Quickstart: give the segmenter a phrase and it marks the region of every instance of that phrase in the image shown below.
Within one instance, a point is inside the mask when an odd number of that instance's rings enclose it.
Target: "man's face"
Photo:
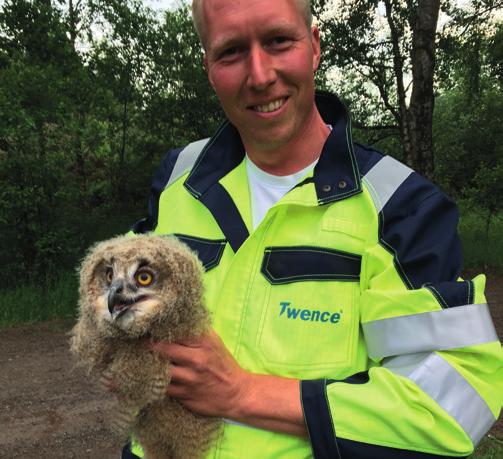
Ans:
[[[319,31],[315,28],[309,30],[294,0],[206,0],[204,6],[204,16],[206,28],[206,49],[205,64],[209,78],[227,116],[239,131],[243,141],[247,147],[268,150],[279,148],[295,138],[302,130],[302,126],[310,119],[314,110],[314,74],[319,62]]]

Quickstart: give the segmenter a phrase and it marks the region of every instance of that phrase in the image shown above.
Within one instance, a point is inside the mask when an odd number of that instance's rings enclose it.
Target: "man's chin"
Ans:
[[[245,133],[240,131],[240,134],[246,149],[249,150],[254,149],[262,151],[272,151],[280,149],[285,146],[295,137],[295,133],[293,129],[286,126],[282,122],[268,126],[264,126],[263,128],[250,130]]]

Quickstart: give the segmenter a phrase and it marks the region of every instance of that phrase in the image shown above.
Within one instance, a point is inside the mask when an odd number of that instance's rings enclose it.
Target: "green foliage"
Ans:
[[[394,52],[391,41],[388,36],[385,17],[376,11],[376,1],[350,0],[337,2],[335,8],[333,2],[325,0],[313,0],[314,11],[320,22],[322,58],[319,72],[323,75],[318,78],[324,86],[334,89],[349,106],[356,125],[365,126],[394,126],[390,133],[398,138],[396,118],[397,113],[396,84],[396,77],[393,71],[393,60]],[[410,34],[402,33],[399,45],[401,53],[408,57],[410,49]],[[398,8],[399,29],[403,32],[407,24],[406,12],[401,2]],[[403,64],[409,66],[409,57]]]
[[[57,63],[66,63],[69,50],[69,44],[65,34],[65,29],[62,25],[62,14],[51,6],[50,2],[38,0],[32,2],[25,0],[5,0],[0,13],[1,34],[0,45],[4,53],[10,57],[22,56],[31,63],[43,64],[48,62]]]
[[[476,180],[476,175],[481,172],[481,168],[491,169],[499,166],[503,160],[503,133],[499,127],[503,121],[503,96],[497,88],[489,88],[482,93],[474,104],[470,104],[468,100],[471,96],[461,89],[455,89],[447,92],[438,98],[435,116],[435,127],[434,132],[437,150],[437,174],[447,188],[456,195],[461,196],[470,188],[477,188],[484,184],[485,180]]]
[[[485,269],[489,267],[499,269],[503,266],[503,240],[501,236],[503,233],[503,213],[498,214],[493,217],[491,225],[488,231],[486,225],[486,213],[476,208],[467,201],[462,201],[460,207],[461,215],[460,219],[459,230],[463,251],[464,268],[471,269]]]
[[[13,287],[22,279],[43,285],[74,267],[88,245],[95,240],[126,231],[135,220],[144,216],[150,180],[154,170],[168,149],[211,134],[222,116],[205,76],[200,48],[187,7],[158,16],[139,0],[115,1],[90,0],[79,2],[76,10],[58,9],[59,2],[7,0],[0,7],[0,201],[0,268],[4,288]]]
[[[430,177],[434,176],[435,146],[432,142],[432,122],[434,93],[455,87],[460,75],[452,70],[463,68],[463,77],[469,84],[468,95],[478,92],[484,64],[492,62],[493,78],[503,78],[501,63],[501,25],[494,18],[494,12],[503,5],[501,0],[472,0],[464,2],[449,0],[438,2],[407,2],[355,0],[313,0],[313,7],[318,18],[322,37],[322,52],[321,71],[316,80],[323,86],[335,89],[351,109],[355,127],[361,128],[361,136],[383,148],[392,147],[391,153],[406,162],[412,167]],[[492,34],[499,27],[500,32]]]
[[[489,38],[487,45],[487,61],[490,75],[496,78],[501,86],[503,83],[503,24],[499,23],[492,37]]]
[[[501,38],[501,27],[492,35],[488,35],[484,39],[479,35],[474,40],[472,36],[464,49],[467,56],[459,60],[451,69],[452,79],[447,88],[437,99],[434,128],[434,134],[436,149],[436,179],[455,197],[468,200],[472,208],[476,210],[485,226],[485,236],[487,240],[492,218],[503,210],[503,132],[501,128],[503,121],[503,80],[494,77],[498,68],[494,63],[493,49]],[[475,66],[470,58],[476,56]]]

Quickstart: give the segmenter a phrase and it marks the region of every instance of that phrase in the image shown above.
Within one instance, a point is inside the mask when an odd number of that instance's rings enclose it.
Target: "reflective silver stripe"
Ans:
[[[459,424],[470,438],[474,445],[477,445],[496,420],[485,401],[454,367],[436,353],[423,353],[404,355],[386,360],[383,366],[394,373],[401,375],[413,381]]]
[[[487,304],[473,304],[417,314],[396,317],[362,323],[369,356],[373,358],[377,358],[437,350],[443,350],[470,346],[499,340]]]
[[[398,188],[413,171],[413,170],[393,158],[389,156],[384,156],[380,161],[375,164],[367,174],[363,177],[363,181],[366,183],[371,194],[378,212],[380,212]]]
[[[170,177],[165,187],[171,186],[170,185],[179,178],[194,165],[199,155],[210,138],[206,138],[189,144],[181,151],[178,157]]]

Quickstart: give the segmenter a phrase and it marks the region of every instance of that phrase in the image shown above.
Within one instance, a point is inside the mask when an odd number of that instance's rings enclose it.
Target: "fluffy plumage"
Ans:
[[[186,459],[198,457],[206,450],[221,424],[219,420],[194,414],[165,394],[170,378],[170,364],[158,354],[147,349],[142,342],[148,339],[176,342],[183,339],[197,338],[209,329],[209,316],[202,299],[202,267],[196,256],[183,244],[173,237],[145,236],[133,237],[123,236],[99,243],[90,250],[80,269],[80,317],[72,332],[71,350],[87,368],[100,374],[115,387],[120,406],[116,415],[119,424],[128,435],[132,433],[141,443],[148,459]]]

